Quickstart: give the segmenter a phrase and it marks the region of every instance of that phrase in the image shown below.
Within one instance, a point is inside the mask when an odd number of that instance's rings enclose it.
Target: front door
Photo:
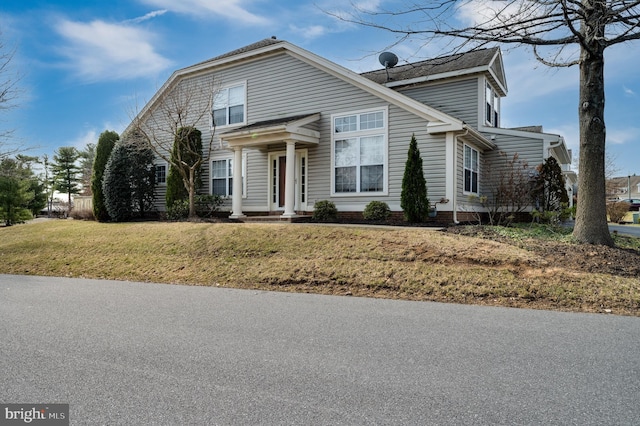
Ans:
[[[270,211],[284,211],[285,203],[286,169],[286,152],[278,152],[270,153],[269,158],[270,171],[269,178],[269,187]],[[294,210],[303,212],[306,208],[307,188],[307,149],[296,150],[295,179],[295,203]]]

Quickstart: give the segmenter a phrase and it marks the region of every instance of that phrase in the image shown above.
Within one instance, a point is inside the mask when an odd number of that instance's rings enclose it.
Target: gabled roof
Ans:
[[[257,122],[233,129],[228,131],[223,134],[240,132],[250,130],[258,130],[278,126],[284,125],[284,126],[301,121],[303,121],[303,119],[315,117],[317,113],[312,114],[305,114],[285,117],[268,120]],[[316,118],[312,121],[318,120]]]
[[[506,95],[507,89],[500,49],[496,47],[480,49],[403,65],[387,69],[381,69],[363,73],[361,75],[371,80],[389,87],[395,87],[452,77],[478,73],[487,73],[501,92],[502,96]]]
[[[257,122],[231,130],[220,135],[222,141],[226,141],[231,146],[253,146],[257,147],[289,140],[310,144],[318,144],[320,139],[320,134],[317,130],[313,130],[303,127],[320,119],[320,113],[313,113],[279,118]]]
[[[314,67],[376,96],[383,100],[421,117],[427,121],[427,128],[430,133],[441,133],[449,131],[463,131],[467,130],[485,141],[489,146],[493,144],[487,140],[475,129],[471,128],[460,120],[362,76],[333,62],[283,40],[278,40],[272,37],[232,51],[197,64],[175,71],[142,110],[138,117],[143,116],[149,112],[164,92],[170,90],[172,86],[184,78],[210,72],[216,69],[222,69],[238,63],[252,61],[265,56],[281,54],[285,53]]]
[[[270,46],[276,44],[282,43],[284,40],[278,40],[274,35],[273,37],[261,40],[257,42],[240,48],[201,62],[186,68],[190,68],[204,64],[215,62],[225,58],[231,57],[260,49],[264,47]]]

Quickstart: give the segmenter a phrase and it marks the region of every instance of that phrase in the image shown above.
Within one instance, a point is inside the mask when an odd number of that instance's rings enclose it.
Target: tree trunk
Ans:
[[[605,153],[606,131],[604,119],[605,96],[604,87],[604,48],[597,40],[590,44],[588,51],[582,46],[580,70],[580,101],[579,105],[580,147],[578,186],[578,194],[576,222],[573,234],[578,241],[586,243],[612,246],[614,244],[608,228],[606,208],[605,171]]]
[[[195,168],[190,168],[189,171],[189,214],[188,216],[190,220],[196,218],[195,201]]]

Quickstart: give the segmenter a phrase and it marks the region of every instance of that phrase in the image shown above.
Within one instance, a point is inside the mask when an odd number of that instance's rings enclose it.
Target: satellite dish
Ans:
[[[379,62],[386,68],[391,68],[398,64],[398,57],[394,54],[390,52],[384,52],[379,55]]]

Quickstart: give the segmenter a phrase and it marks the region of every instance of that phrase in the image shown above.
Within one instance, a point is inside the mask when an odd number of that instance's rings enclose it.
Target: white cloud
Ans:
[[[143,16],[128,20],[124,21],[126,23],[140,23],[154,18],[158,16],[164,15],[167,11],[166,9],[162,9],[164,10],[159,10],[153,11],[148,13]]]
[[[198,18],[214,15],[233,20],[234,23],[253,24],[259,24],[261,25],[269,23],[268,19],[250,12],[242,4],[247,2],[244,0],[218,0],[214,1],[210,0],[140,0],[141,2],[154,7],[159,7],[177,13],[189,15]]]
[[[171,65],[170,61],[156,52],[152,43],[153,35],[147,31],[125,24],[115,24],[97,20],[87,23],[62,20],[56,26],[56,31],[65,38],[68,44],[60,49],[62,54],[70,61],[65,65],[72,69],[82,80],[90,82],[105,80],[127,79],[156,74]]]
[[[607,142],[618,145],[623,144],[634,141],[640,140],[640,128],[632,127],[628,127],[626,128],[615,128],[613,129],[607,128]]]
[[[631,89],[623,85],[623,89],[624,93],[627,97],[635,97],[636,95],[636,93]]]
[[[88,143],[97,144],[98,139],[99,135],[95,129],[87,129],[83,133],[79,135],[73,140],[68,142],[67,146],[72,146],[79,150],[84,150]]]
[[[301,36],[306,39],[313,39],[318,38],[324,35],[329,31],[327,27],[320,25],[312,25],[301,27],[291,24],[289,27],[290,31],[296,34]]]

